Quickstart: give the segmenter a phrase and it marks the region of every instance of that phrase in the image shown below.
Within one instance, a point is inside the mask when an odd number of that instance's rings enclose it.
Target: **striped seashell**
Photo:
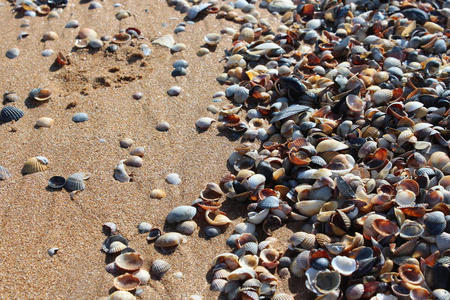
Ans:
[[[425,214],[424,219],[424,223],[426,227],[426,229],[430,234],[431,235],[437,235],[443,232],[447,226],[447,224],[444,213],[443,213],[439,211],[436,211]]]
[[[196,222],[191,220],[187,220],[177,225],[175,230],[180,233],[184,235],[192,235],[195,231],[197,227],[197,223]]]
[[[124,253],[117,256],[115,260],[115,264],[120,268],[127,271],[134,271],[138,270],[142,267],[144,262],[141,254],[140,254],[136,252],[127,252],[129,253]]]
[[[349,286],[345,292],[345,297],[346,295],[347,300],[357,300],[361,299],[361,298],[364,293],[364,285],[362,284],[356,284]]]
[[[111,245],[115,242],[119,242],[125,245],[126,246],[128,245],[128,241],[126,238],[119,234],[111,236],[107,238],[106,238],[102,246],[102,250],[106,253],[115,253],[117,252],[112,252]],[[120,250],[121,251],[124,249]]]
[[[85,173],[74,173],[68,177],[64,186],[68,191],[80,191],[85,189],[85,185],[84,180],[89,178],[91,174]]]
[[[392,252],[395,257],[404,256],[408,256],[413,252],[418,240],[418,238],[414,238],[403,244]]]
[[[0,113],[0,121],[7,123],[5,122],[17,121],[24,116],[24,112],[18,108],[10,106],[7,106],[3,108]]]
[[[148,271],[144,270],[145,269],[141,269],[137,271],[132,274],[137,277],[139,279],[140,283],[140,285],[146,285],[150,279],[151,277]]]
[[[22,174],[24,175],[44,171],[47,169],[48,160],[44,157],[38,156],[39,157],[34,157],[30,158],[26,161],[24,166],[22,169]]]
[[[131,274],[127,273],[123,274],[114,278],[114,287],[119,290],[122,291],[130,291],[135,289],[140,285],[140,281],[139,278]]]
[[[107,299],[108,300],[135,300],[137,299],[134,295],[127,291],[122,291],[118,290],[120,291],[116,291],[110,295]]]
[[[10,172],[4,167],[0,165],[0,180],[6,180],[10,178],[11,176]]]
[[[446,251],[446,250],[450,249],[450,234],[445,232],[442,233],[436,236],[436,244],[438,249],[442,252]]]
[[[109,253],[118,253],[127,248],[127,245],[119,241],[114,241],[116,242],[112,242],[109,247]]]
[[[153,261],[151,266],[151,270],[152,274],[158,278],[160,278],[164,276],[170,269],[171,267],[169,263],[163,260],[159,259],[158,259],[154,261]]]
[[[225,288],[226,285],[228,281],[226,279],[218,278],[216,279],[214,279],[211,283],[210,289],[214,291],[223,292],[224,292]]]
[[[294,300],[294,296],[284,293],[276,293],[273,297],[272,299],[275,300]]]
[[[221,269],[214,272],[213,279],[226,279],[230,273],[228,270],[224,269]]]

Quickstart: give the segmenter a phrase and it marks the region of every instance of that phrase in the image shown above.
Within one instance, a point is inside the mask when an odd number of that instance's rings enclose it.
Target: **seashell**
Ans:
[[[424,223],[426,227],[426,229],[430,235],[437,235],[443,232],[447,226],[447,224],[444,213],[443,213],[439,211],[433,211],[435,212],[431,212],[424,215]]]
[[[143,161],[141,157],[137,156],[132,156],[128,158],[127,158],[123,163],[128,166],[137,167],[142,167],[143,163]]]
[[[233,271],[228,275],[227,280],[230,281],[237,281],[250,279],[252,278],[256,278],[256,273],[253,269],[249,268],[242,268],[242,267]]]
[[[175,232],[170,232],[159,236],[155,242],[155,247],[165,248],[177,246],[181,244],[181,243],[185,243],[187,240],[185,236],[179,233]]]
[[[131,178],[127,173],[124,166],[124,161],[126,160],[121,160],[118,164],[114,170],[114,178],[119,181],[122,182],[127,182],[131,181]]]
[[[362,284],[355,284],[348,287],[345,292],[345,297],[346,295],[347,300],[356,300],[361,299],[361,297],[364,293],[364,285]]]
[[[323,293],[328,293],[338,288],[340,284],[341,279],[340,274],[336,271],[320,271],[315,278],[314,287],[318,292]],[[307,281],[311,282],[310,280]]]
[[[259,190],[264,188],[265,180],[266,182],[266,177],[263,175],[259,174],[255,174],[247,179],[246,184],[249,190]]]
[[[48,184],[51,188],[57,189],[61,188],[65,185],[66,181],[66,180],[64,177],[60,176],[54,176],[49,179]],[[1,170],[1,165],[0,168]],[[1,175],[0,178],[1,180]]]
[[[261,251],[259,255],[262,263],[262,266],[266,267],[267,269],[271,269],[276,267],[280,263],[278,262],[279,256],[279,252],[272,248],[266,248]]]
[[[119,141],[120,146],[123,148],[129,148],[133,143],[134,145],[134,140],[133,140],[130,138],[124,138]]]
[[[269,196],[262,200],[258,203],[258,207],[262,209],[273,208],[275,208],[279,206],[280,204],[280,199],[277,197],[273,196]]]
[[[357,269],[357,265],[355,260],[353,258],[349,258],[344,256],[339,256],[334,257],[333,260],[332,259],[331,264],[335,271],[337,271],[341,274],[345,276],[349,276]]]
[[[394,256],[398,257],[402,256],[406,256],[410,255],[413,251],[417,243],[418,238],[414,238],[405,243],[404,243],[396,249],[393,251]]]
[[[49,128],[53,126],[54,122],[55,121],[51,118],[47,117],[40,117],[36,122],[36,126],[39,127],[44,127]]]
[[[42,39],[42,41],[53,41],[59,38],[59,36],[56,32],[52,31],[50,31],[45,33],[44,32]]]
[[[119,33],[113,36],[112,42],[116,44],[123,44],[128,42],[131,41],[132,36],[130,34],[126,33],[122,32],[124,33]]]
[[[19,56],[20,50],[17,48],[12,48],[8,50],[7,51],[5,55],[7,58],[12,59],[13,59]]]
[[[65,28],[78,28],[79,26],[79,21],[75,20],[71,20],[69,21],[65,24]]]
[[[423,227],[417,222],[409,220],[406,220],[402,225],[400,229],[399,235],[403,238],[409,240],[413,239],[417,237],[421,236],[424,231]]]
[[[294,296],[284,293],[276,293],[273,297],[272,299],[275,300],[294,300]]]
[[[89,40],[88,46],[92,48],[93,49],[99,49],[103,47],[103,43],[102,40],[98,39],[93,39]]]
[[[8,92],[10,93],[5,93],[4,96],[4,102],[17,102],[19,99],[18,95],[13,92]]]
[[[91,174],[85,173],[77,173],[73,174],[68,177],[64,186],[68,191],[80,191],[85,189],[85,185],[84,180],[89,178]]]
[[[37,89],[37,93],[34,94],[34,99],[37,101],[45,101],[49,100],[52,94],[52,91],[47,89],[39,89],[41,88]]]
[[[135,300],[137,299],[134,295],[127,291],[116,291],[110,295],[109,296],[107,299],[108,300]]]
[[[161,132],[165,132],[169,130],[170,128],[170,124],[167,122],[162,122],[158,124],[155,127],[155,129]]]
[[[169,184],[178,185],[181,183],[181,179],[180,179],[178,174],[174,173],[171,173],[166,176],[166,180]]]
[[[190,206],[178,206],[170,211],[166,218],[167,222],[172,223],[179,223],[184,221],[191,220],[196,215],[197,211],[196,207]]]
[[[127,271],[134,271],[138,270],[142,267],[144,262],[142,256],[142,255],[136,252],[131,252],[127,253],[124,253],[117,256],[115,260],[115,264],[120,268]]]
[[[210,289],[214,291],[223,292],[224,292],[225,288],[226,285],[228,281],[226,279],[218,278],[216,279],[214,279],[211,283]]]
[[[319,200],[306,200],[295,203],[294,207],[303,215],[309,217],[313,216],[319,213],[320,210],[325,203],[327,201]]]
[[[257,213],[258,212],[249,212],[248,215],[247,222],[249,222],[256,225],[261,223],[265,220],[268,215],[270,211],[270,209],[263,209],[263,210]]]
[[[145,269],[141,269],[131,274],[137,277],[139,279],[140,285],[147,285],[147,284],[151,277],[148,271],[144,270]]]
[[[405,206],[414,205],[415,203],[416,196],[414,193],[414,192],[408,190],[404,190],[399,192],[398,192],[395,198],[395,202],[399,205],[401,206]]]
[[[90,3],[88,9],[92,10],[93,9],[101,9],[102,7],[102,5],[98,2],[93,1],[93,2]]]
[[[152,274],[158,278],[162,278],[170,269],[171,267],[169,263],[163,260],[159,259],[152,261],[151,270]]]
[[[187,16],[189,20],[194,20],[195,18],[213,4],[211,3],[202,3],[202,4],[191,6],[187,11]]]
[[[201,130],[207,130],[215,120],[212,118],[207,117],[203,117],[199,119],[198,119],[195,124],[198,129]]]
[[[140,285],[140,281],[139,278],[131,274],[127,273],[123,274],[114,278],[114,287],[119,290],[122,291],[130,291],[135,289]]]
[[[219,185],[215,183],[208,183],[205,188],[200,192],[200,196],[203,200],[210,201],[217,201],[222,197],[223,193]]]
[[[205,43],[211,46],[215,46],[219,43],[221,39],[221,35],[216,33],[212,33],[205,35],[204,39]]]
[[[145,148],[143,147],[137,147],[135,148],[130,151],[130,155],[142,157],[145,155]]]
[[[11,175],[9,171],[4,167],[0,165],[0,180],[6,180],[12,177],[11,176]]]
[[[102,250],[106,253],[110,253],[108,254],[120,252],[128,246],[128,240],[121,235],[119,234],[117,235],[113,235],[107,238],[104,242],[102,246]],[[123,248],[119,250],[118,247],[121,246],[117,243],[119,243],[125,246]]]
[[[33,173],[45,171],[47,168],[48,160],[44,157],[39,156],[37,157],[29,158],[25,163],[22,169],[22,175],[31,174]]]
[[[222,235],[222,231],[218,228],[214,226],[208,226],[204,228],[204,232],[206,236],[212,238],[220,235],[221,233]]]
[[[153,241],[160,237],[161,235],[161,230],[158,228],[152,228],[149,232],[148,236],[146,237],[147,241]]]
[[[433,299],[438,300],[445,300],[450,298],[450,292],[444,289],[435,289],[432,293],[432,295]]]
[[[252,43],[255,38],[255,33],[253,29],[252,28],[244,27],[240,32],[237,38],[238,40],[247,42],[248,43]]]
[[[399,229],[397,225],[393,222],[388,220],[382,219],[375,219],[372,224],[373,228],[380,236],[380,237],[384,237],[389,236],[393,234],[395,235],[399,233]]]
[[[186,45],[182,43],[178,43],[174,45],[170,48],[171,50],[171,51],[175,52],[179,52],[183,50],[187,49]],[[177,69],[179,68],[174,68]],[[185,68],[180,68],[183,69]]]
[[[3,122],[7,123],[5,122],[17,121],[21,118],[23,117],[24,113],[23,111],[15,107],[10,106],[6,106],[1,110],[0,115],[0,121]]]
[[[449,249],[450,249],[450,234],[446,232],[443,232],[443,233],[436,235],[436,244],[439,251],[443,252]]]
[[[175,230],[180,233],[184,235],[192,235],[195,231],[197,227],[197,223],[196,222],[191,220],[186,220],[188,221],[184,221],[177,225]]]
[[[424,276],[420,270],[419,266],[411,264],[406,264],[401,266],[400,265],[398,272],[403,281],[407,282],[406,283],[418,286],[422,285],[425,280]]]
[[[175,41],[172,35],[171,34],[167,34],[163,36],[152,41],[152,44],[155,44],[169,48],[171,48],[175,43]]]
[[[243,255],[239,260],[239,265],[244,268],[249,268],[254,269],[257,265],[258,267],[259,260],[258,256],[253,254],[246,254],[248,255]]]
[[[96,32],[92,29],[88,28],[83,28],[79,30],[78,34],[78,38],[81,39],[96,39],[98,36]]]
[[[150,230],[154,227],[152,225],[146,222],[141,222],[137,227],[140,234],[146,233],[151,231]]]
[[[328,139],[320,142],[316,147],[316,151],[319,153],[333,151],[339,151],[344,150],[349,148],[347,145],[336,140],[332,139]]]
[[[75,122],[79,123],[80,122],[84,122],[89,120],[89,118],[87,114],[85,113],[79,113],[75,114],[72,118],[72,121]]]
[[[231,223],[231,221],[224,213],[217,210],[207,210],[205,214],[205,218],[206,220],[210,225],[219,226],[227,225]]]
[[[115,15],[118,20],[120,21],[127,18],[131,16],[131,13],[129,11],[123,10],[119,10],[116,15]]]

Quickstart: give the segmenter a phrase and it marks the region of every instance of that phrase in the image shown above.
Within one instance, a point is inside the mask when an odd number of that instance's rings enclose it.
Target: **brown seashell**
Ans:
[[[48,89],[40,89],[38,93],[34,95],[34,99],[37,101],[45,101],[49,100],[52,94],[52,91]]]
[[[44,42],[47,41],[53,41],[59,38],[59,36],[56,32],[52,31],[51,31],[44,33],[43,37],[42,38],[42,39]]]
[[[68,59],[63,53],[59,51],[57,54],[56,61],[60,66],[63,66],[69,64],[69,60]]]
[[[115,258],[115,264],[120,268],[127,271],[134,271],[140,269],[143,265],[144,261],[143,260],[142,255],[136,252],[130,252],[122,254],[121,254]]]
[[[22,174],[24,175],[39,172],[45,171],[47,168],[48,160],[44,157],[39,156],[37,157],[33,157],[28,159],[25,163],[23,168],[22,169]]]
[[[388,220],[380,219],[375,219],[372,224],[373,228],[378,232],[381,237],[389,236],[393,234],[396,235],[399,231],[399,227],[393,222]]]
[[[165,197],[166,197],[166,192],[160,189],[153,189],[150,194],[150,197],[153,198],[157,199],[161,199]]]
[[[143,161],[141,157],[137,156],[132,156],[128,158],[127,158],[123,163],[128,166],[137,167],[142,167],[143,163]]]
[[[129,42],[131,39],[131,35],[127,33],[120,33],[113,36],[112,42],[118,44],[123,44]]]
[[[207,210],[205,214],[205,218],[206,220],[210,225],[219,226],[227,225],[231,223],[231,220],[227,217],[225,213],[217,210]]]
[[[83,28],[79,30],[78,34],[78,38],[81,39],[96,39],[98,36],[96,32],[92,29],[88,28]]]
[[[425,279],[421,271],[420,270],[419,266],[411,264],[406,264],[401,266],[400,266],[398,271],[401,278],[406,282],[412,285],[418,286],[422,285]]]
[[[127,273],[123,274],[114,278],[114,287],[119,290],[122,291],[130,291],[135,289],[140,285],[140,281],[139,278],[131,274]]]

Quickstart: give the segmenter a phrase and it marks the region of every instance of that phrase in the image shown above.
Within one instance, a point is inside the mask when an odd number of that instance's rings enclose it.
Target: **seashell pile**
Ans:
[[[226,294],[228,299],[276,299],[277,278],[266,269],[277,268],[281,277],[289,273],[306,279],[305,286],[320,299],[407,299],[448,298],[449,280],[450,229],[448,216],[450,211],[450,172],[448,114],[450,106],[447,19],[449,5],[417,3],[382,2],[346,3],[327,1],[310,2],[283,0],[261,1],[261,7],[280,15],[282,24],[275,34],[269,22],[249,14],[241,17],[239,9],[246,13],[244,6],[224,4],[217,13],[217,17],[242,23],[240,30],[224,29],[220,33],[232,35],[233,44],[225,56],[225,72],[217,77],[218,82],[226,85],[225,96],[233,102],[219,111],[218,121],[246,142],[229,156],[228,162],[233,172],[224,176],[220,181],[227,194],[227,201],[235,201],[248,206],[248,220],[235,228],[240,234],[231,236],[229,246],[236,248],[235,253],[224,253],[214,259],[212,289]],[[266,236],[272,235],[287,222],[298,222],[302,230],[292,233],[288,249],[275,250],[270,247],[270,238],[259,242],[252,234],[259,225]],[[203,198],[194,202],[211,225],[228,224],[219,209],[221,205],[218,199]],[[213,3],[192,6],[186,10],[188,19],[195,20],[199,12],[206,13],[214,11]],[[195,126],[207,129],[210,124],[201,120]],[[177,6],[184,1],[170,0],[168,4]],[[260,150],[252,142],[260,140]]]

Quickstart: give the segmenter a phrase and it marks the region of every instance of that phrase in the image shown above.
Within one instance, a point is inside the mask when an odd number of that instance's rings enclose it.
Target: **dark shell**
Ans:
[[[447,223],[445,219],[445,215],[441,212],[439,211],[436,211],[425,214],[424,219],[424,224],[426,225],[426,229],[430,235],[437,235],[441,233],[446,229]]]
[[[3,122],[17,121],[24,116],[24,112],[21,110],[15,107],[10,106],[6,106],[1,110],[0,117],[0,121]]]
[[[285,109],[280,112],[274,114],[273,118],[270,120],[270,124],[284,119],[300,113],[305,111],[309,111],[313,110],[308,106],[304,105],[300,105],[294,104],[296,105],[292,105]]]
[[[60,176],[53,176],[53,177],[49,179],[48,184],[51,188],[57,189],[61,188],[65,185],[66,181],[66,179],[64,177]]]

